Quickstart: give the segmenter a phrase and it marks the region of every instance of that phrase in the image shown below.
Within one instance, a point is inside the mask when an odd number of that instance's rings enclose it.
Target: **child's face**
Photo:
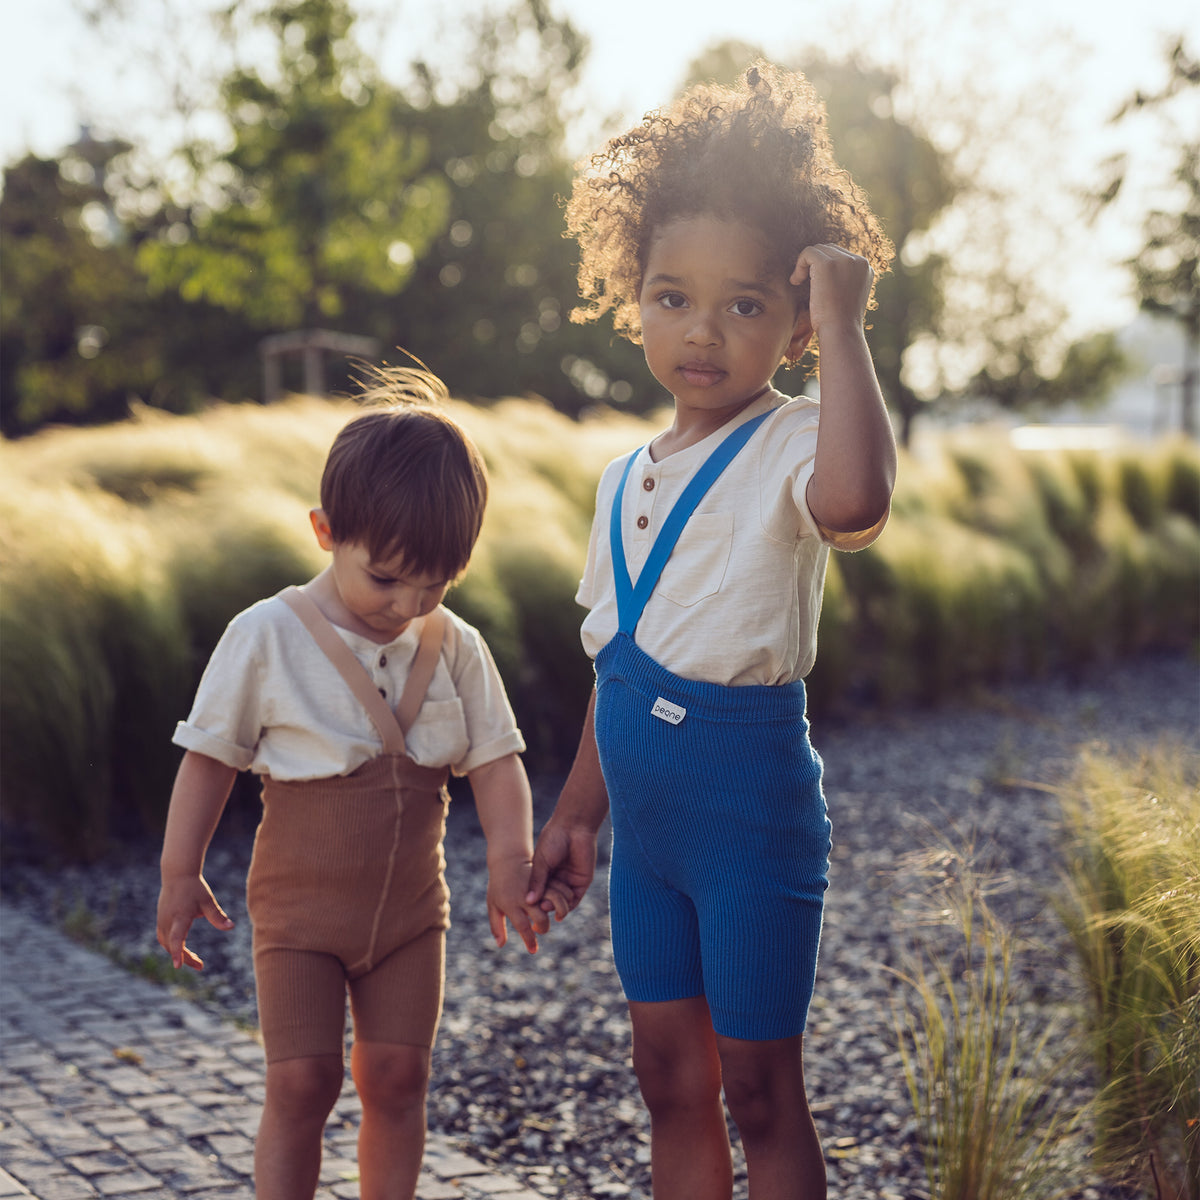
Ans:
[[[764,388],[784,357],[800,353],[810,334],[807,312],[797,312],[795,292],[785,277],[768,266],[769,256],[761,234],[745,225],[708,216],[676,220],[657,230],[650,245],[640,296],[642,337],[646,360],[655,378],[673,394],[678,407],[717,411],[729,408],[731,415]]]
[[[351,621],[346,626],[382,645],[397,638],[412,620],[428,614],[441,602],[452,580],[407,569],[402,554],[386,562],[374,562],[365,544],[357,542],[334,542],[323,512],[318,509],[312,513],[313,526],[321,547],[331,552],[331,572],[337,597]]]

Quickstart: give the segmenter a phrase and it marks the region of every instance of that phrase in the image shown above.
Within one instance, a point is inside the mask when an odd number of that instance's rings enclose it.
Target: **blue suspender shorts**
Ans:
[[[756,1041],[792,1037],[804,1031],[815,978],[832,833],[821,785],[822,762],[809,743],[804,684],[732,687],[676,677],[638,647],[632,632],[677,537],[699,500],[760,423],[754,419],[736,428],[701,468],[668,517],[635,586],[629,581],[620,535],[621,482],[614,504],[611,532],[621,629],[596,657],[595,736],[610,804],[613,833],[610,898],[614,958],[626,997],[633,1002],[658,1002],[705,996],[718,1035]]]

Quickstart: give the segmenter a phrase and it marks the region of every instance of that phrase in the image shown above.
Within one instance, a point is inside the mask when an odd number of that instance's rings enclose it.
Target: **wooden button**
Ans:
[[[655,480],[649,477],[643,480],[643,488],[648,492],[653,490],[655,486]]]
[[[637,524],[638,529],[646,529],[649,523],[648,518],[644,515],[637,517]]]

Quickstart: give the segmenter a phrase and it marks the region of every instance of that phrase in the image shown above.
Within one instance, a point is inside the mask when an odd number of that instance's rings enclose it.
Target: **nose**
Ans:
[[[718,345],[721,341],[720,326],[714,314],[701,309],[696,309],[694,318],[686,334],[686,339],[689,344],[701,346],[711,346]]]
[[[415,619],[425,614],[429,609],[426,592],[422,589],[412,588],[403,588],[394,598],[392,607],[397,616],[401,619],[407,621]]]

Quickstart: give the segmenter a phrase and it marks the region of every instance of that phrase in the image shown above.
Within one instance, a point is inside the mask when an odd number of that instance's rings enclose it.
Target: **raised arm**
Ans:
[[[527,900],[555,913],[556,920],[561,920],[578,905],[594,878],[598,833],[608,811],[609,803],[596,745],[594,718],[596,694],[592,691],[575,760],[555,808],[538,838]]]
[[[188,750],[180,764],[172,792],[161,860],[161,887],[157,909],[156,927],[157,941],[167,950],[176,969],[184,964],[201,971],[204,962],[186,946],[186,937],[193,921],[203,916],[217,929],[229,931],[234,923],[220,907],[203,876],[204,859],[236,777],[236,770],[217,760]]]
[[[888,511],[896,474],[896,450],[894,434],[867,345],[862,319],[874,275],[866,259],[834,245],[815,245],[802,252],[791,277],[793,285],[811,279],[809,320],[818,339],[821,409],[814,472],[807,489],[809,508],[818,523],[830,530],[852,532],[870,529],[880,523]]]

